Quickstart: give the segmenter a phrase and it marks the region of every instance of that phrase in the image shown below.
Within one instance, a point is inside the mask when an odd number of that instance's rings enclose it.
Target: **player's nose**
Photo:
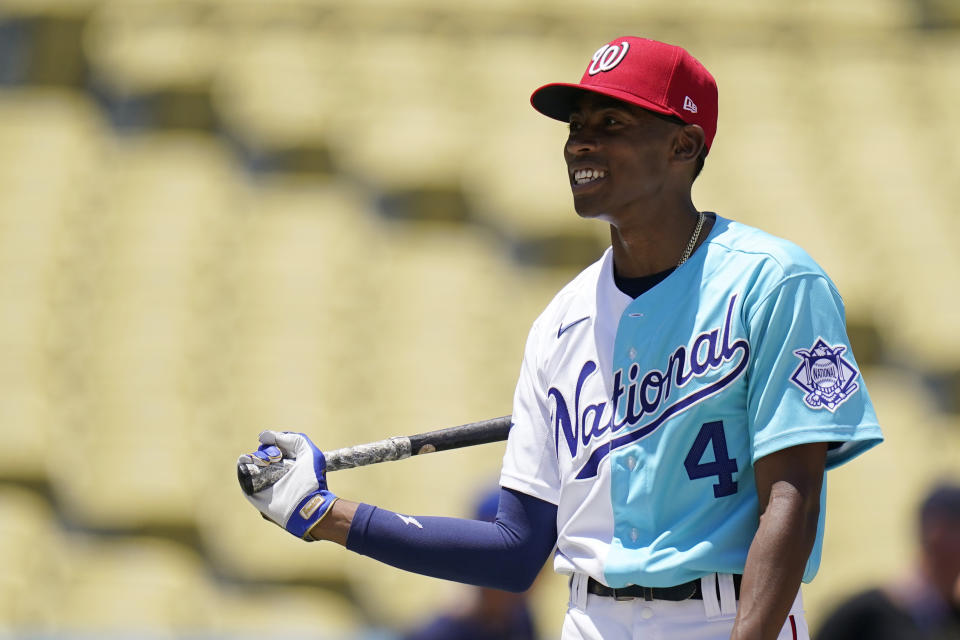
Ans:
[[[597,145],[595,138],[583,130],[576,132],[571,132],[565,144],[564,151],[566,156],[572,157],[591,152],[596,151]]]

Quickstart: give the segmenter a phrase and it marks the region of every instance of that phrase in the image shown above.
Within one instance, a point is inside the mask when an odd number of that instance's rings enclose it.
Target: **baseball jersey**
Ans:
[[[513,422],[501,474],[501,485],[558,505],[555,568],[560,573],[583,572],[610,586],[674,586],[713,572],[743,573],[748,549],[758,526],[759,510],[752,464],[761,457],[798,444],[831,441],[826,468],[835,467],[882,441],[882,434],[846,334],[842,299],[822,269],[796,245],[718,215],[708,237],[692,257],[657,285],[633,300],[615,287],[611,249],[559,292],[533,325],[528,338],[514,401]],[[807,583],[816,574],[821,553],[826,486],[824,482],[816,541],[803,578]]]

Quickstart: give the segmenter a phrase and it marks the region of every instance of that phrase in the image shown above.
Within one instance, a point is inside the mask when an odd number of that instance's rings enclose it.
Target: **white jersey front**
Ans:
[[[752,466],[758,458],[788,447],[810,442],[833,441],[827,463],[828,469],[845,462],[883,439],[846,335],[842,301],[824,272],[797,246],[718,216],[706,241],[687,262],[635,301],[615,287],[611,250],[566,286],[534,323],[529,335],[514,402],[513,422],[501,475],[501,485],[558,505],[556,571],[585,573],[610,586],[671,586],[713,573],[743,573],[748,548],[758,525],[758,506]],[[809,581],[818,570],[824,510],[804,580]]]

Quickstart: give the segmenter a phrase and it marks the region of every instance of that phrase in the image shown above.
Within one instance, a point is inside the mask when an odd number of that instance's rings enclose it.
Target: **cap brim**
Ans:
[[[611,88],[588,86],[565,83],[553,83],[542,86],[533,93],[530,98],[531,104],[537,111],[551,118],[568,123],[571,113],[580,97],[586,93],[593,93],[614,98],[660,114],[676,116],[682,118],[680,114],[627,92]]]

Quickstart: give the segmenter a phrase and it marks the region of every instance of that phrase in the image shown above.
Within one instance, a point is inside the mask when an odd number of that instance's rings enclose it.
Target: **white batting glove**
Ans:
[[[305,434],[290,432],[264,431],[258,436],[262,446],[256,451],[239,457],[237,465],[256,468],[265,466],[282,458],[295,460],[290,470],[272,486],[246,497],[263,516],[299,538],[311,540],[306,533],[327,514],[338,497],[331,493],[327,487],[324,455]]]

